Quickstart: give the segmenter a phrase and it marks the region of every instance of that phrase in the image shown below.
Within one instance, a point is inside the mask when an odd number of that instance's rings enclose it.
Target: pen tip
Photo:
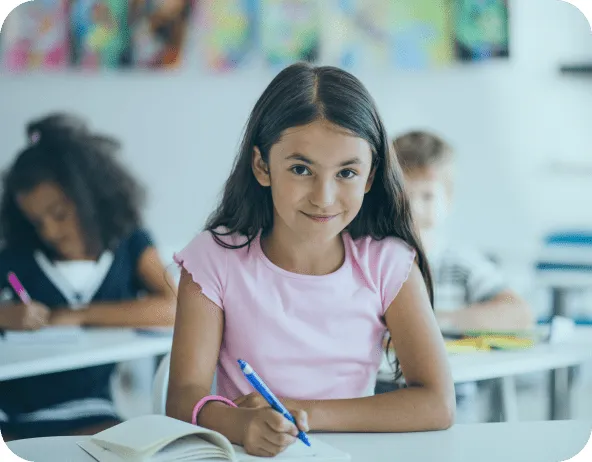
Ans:
[[[310,442],[307,437],[305,433],[304,432],[300,432],[299,437],[304,444],[309,447],[311,446]]]

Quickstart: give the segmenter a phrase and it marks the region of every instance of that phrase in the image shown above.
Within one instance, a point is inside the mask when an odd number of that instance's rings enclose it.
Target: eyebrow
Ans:
[[[288,160],[296,160],[300,161],[309,165],[313,165],[316,163],[304,155],[299,153],[294,153],[285,158]],[[339,166],[343,167],[353,165],[359,165],[363,163],[358,157],[354,157],[350,159],[340,163]]]

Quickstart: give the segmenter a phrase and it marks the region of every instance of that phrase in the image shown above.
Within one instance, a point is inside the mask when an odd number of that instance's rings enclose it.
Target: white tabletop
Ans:
[[[168,353],[171,346],[171,337],[167,335],[154,335],[138,333],[129,329],[90,329],[85,331],[81,339],[75,343],[43,344],[14,344],[0,342],[0,381],[23,377],[68,370],[103,364],[113,363]],[[545,344],[523,351],[502,351],[455,354],[449,356],[454,381],[458,383],[462,382],[488,379],[565,367],[592,361],[592,327],[579,327],[573,339],[562,343],[553,345]],[[389,380],[390,365],[384,360],[378,379]]]
[[[130,329],[89,329],[84,331],[80,339],[75,342],[66,342],[55,344],[42,343],[36,344],[19,344],[7,342],[0,342],[0,381],[43,374],[63,371],[148,357],[168,353],[171,347],[172,339],[171,335],[139,333]]]
[[[540,345],[524,351],[502,351],[480,352],[450,355],[449,359],[454,380],[457,383],[495,378],[563,368],[584,363],[592,360],[592,346],[584,347],[580,345],[558,344],[560,345]]]
[[[556,462],[570,459],[581,450],[589,439],[592,429],[592,421],[548,421],[542,422],[504,423],[469,425],[457,425],[446,431],[399,434],[318,434],[314,436],[350,454],[353,462],[390,462],[394,461],[415,462],[501,462],[523,462],[527,461],[546,462]],[[30,462],[51,462],[55,461],[82,462],[97,462],[75,444],[82,437],[59,437],[16,441],[8,444],[9,448],[18,456]]]
[[[592,327],[586,326],[582,327],[578,326],[571,338],[556,344],[541,344],[529,349],[513,351],[500,351],[456,353],[448,355],[454,382],[458,383],[490,379],[562,368],[582,364],[592,360]],[[386,381],[392,380],[391,367],[383,354],[382,362],[377,380]]]

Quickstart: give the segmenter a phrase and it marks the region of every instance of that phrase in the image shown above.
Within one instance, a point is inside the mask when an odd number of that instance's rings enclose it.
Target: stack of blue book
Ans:
[[[567,286],[571,289],[592,289],[592,231],[581,230],[579,231],[563,231],[550,234],[545,238],[542,252],[536,264],[536,270],[539,275],[544,276],[547,281],[555,279],[564,282],[550,285]],[[574,320],[578,324],[592,324],[592,300],[588,311],[590,314],[586,316],[579,315]],[[566,281],[578,281],[571,284],[565,284]]]

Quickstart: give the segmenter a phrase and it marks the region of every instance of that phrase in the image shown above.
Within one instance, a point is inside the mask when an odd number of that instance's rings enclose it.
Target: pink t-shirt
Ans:
[[[232,400],[253,391],[237,364],[238,359],[248,361],[277,396],[303,400],[352,398],[372,395],[381,358],[383,337],[386,331],[383,316],[408,276],[415,257],[415,251],[399,238],[388,238],[378,241],[369,237],[353,240],[349,234],[342,233],[346,254],[344,263],[336,272],[322,276],[291,273],[273,264],[264,254],[258,237],[247,247],[235,250],[225,248],[216,243],[210,232],[203,232],[195,237],[182,251],[175,255],[175,261],[186,269],[208,298],[224,311],[225,323],[218,364],[217,393]],[[247,240],[242,235],[222,237],[226,243],[236,245]]]

